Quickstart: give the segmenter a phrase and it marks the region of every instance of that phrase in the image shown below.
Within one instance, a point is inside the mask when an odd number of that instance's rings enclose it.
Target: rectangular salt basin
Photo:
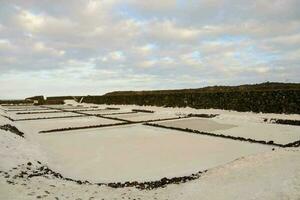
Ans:
[[[99,110],[83,111],[79,111],[80,113],[91,114],[96,115],[107,114],[111,114],[125,112],[127,111],[116,110],[112,110],[102,109],[104,110]]]
[[[140,121],[154,120],[170,118],[177,117],[174,113],[142,113],[143,112],[139,113],[126,114],[116,115],[112,116],[118,118],[135,122]]]
[[[285,144],[299,140],[300,140],[300,126],[292,126],[272,124],[248,122],[246,123],[234,121],[230,122],[231,121],[226,121],[226,123],[219,119],[210,119],[192,118],[188,118],[190,119],[172,120],[173,121],[160,122],[157,124],[174,127],[183,128],[187,128],[201,131],[233,136],[238,137],[249,138],[257,140],[261,140],[268,141],[272,140],[276,143]]]
[[[14,119],[18,119],[16,120],[23,119],[27,119],[42,118],[57,117],[74,116],[80,116],[81,114],[74,113],[70,112],[60,112],[56,113],[40,113],[32,114],[28,114],[16,115],[18,114],[11,115],[9,116],[13,118]]]
[[[300,140],[300,126],[285,125],[277,124],[258,123],[250,122],[244,123],[246,122],[240,123],[236,122],[237,127],[227,130],[220,130],[216,131],[216,133],[221,134],[241,137],[250,138],[257,140],[272,141],[279,144],[286,144],[294,142]]]
[[[240,157],[272,150],[270,146],[250,143],[195,134],[191,134],[180,131],[159,128],[140,125],[126,125],[128,126],[78,130],[66,133],[62,132],[39,135],[38,139],[41,146],[45,151],[49,159],[47,165],[55,171],[62,173],[66,177],[83,180],[88,180],[94,182],[141,181],[158,180],[164,177],[175,177],[189,175],[196,172],[216,167],[232,161]]]
[[[36,132],[54,129],[58,129],[72,127],[77,127],[90,126],[97,125],[110,124],[121,123],[118,121],[90,116],[84,116],[86,117],[67,118],[53,119],[43,120],[23,121],[17,122],[17,123],[29,132],[33,132],[38,133]]]

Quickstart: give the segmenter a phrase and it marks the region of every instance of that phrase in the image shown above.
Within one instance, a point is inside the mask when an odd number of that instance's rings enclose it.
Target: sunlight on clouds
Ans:
[[[45,21],[43,17],[41,16],[35,15],[29,12],[29,11],[24,10],[22,11],[21,11],[18,17],[20,21],[21,25],[22,25],[27,29],[32,31],[36,31],[34,30],[38,29],[44,25]]]
[[[140,50],[144,52],[149,52],[156,48],[157,47],[153,44],[147,44],[138,48],[140,49]]]
[[[42,42],[39,42],[35,43],[33,47],[36,52],[44,53],[53,55],[58,56],[62,56],[66,53],[65,52],[64,50],[58,50],[50,47],[46,47],[44,43]]]
[[[175,87],[200,87],[206,84],[229,84],[258,82],[262,80],[275,81],[300,81],[300,47],[300,13],[298,9],[300,5],[300,1],[296,0],[283,1],[279,0],[256,0],[245,2],[236,0],[220,1],[216,0],[186,1],[181,0],[151,1],[127,0],[94,0],[44,1],[32,0],[28,1],[14,0],[0,5],[0,69],[1,83],[13,82],[16,90],[18,84],[34,73],[44,75],[38,76],[27,84],[31,85],[42,80],[45,87],[49,83],[68,85],[64,88],[52,87],[53,92],[66,90],[75,82],[79,80],[82,85],[77,84],[78,90],[69,90],[79,94],[85,88],[92,88],[88,91],[97,94],[119,88],[134,89],[153,89],[164,86],[164,89]],[[45,91],[40,88],[36,88],[35,93]],[[30,87],[21,86],[28,92]],[[12,77],[11,72],[17,75]]]
[[[264,74],[270,71],[271,70],[267,67],[258,67],[260,68],[256,68],[255,71],[261,74]]]
[[[0,51],[2,49],[6,50],[14,48],[13,47],[13,46],[9,40],[5,39],[0,39]]]
[[[144,68],[154,67],[153,66],[158,62],[155,60],[147,60],[142,62],[138,65]]]
[[[186,54],[185,54],[181,56],[181,60],[185,66],[186,65],[197,67],[201,67],[202,65],[201,56],[199,52],[197,51],[193,52],[190,53]]]
[[[191,27],[185,28],[176,26],[176,24],[175,23],[168,20],[162,22],[156,21],[149,24],[148,28],[150,29],[149,31],[152,37],[159,39],[166,40],[177,40],[178,42],[183,41],[187,41],[191,40],[196,39],[200,32],[200,31],[194,28],[189,28]]]
[[[109,56],[112,60],[117,60],[118,61],[126,59],[125,58],[124,53],[121,51],[116,51],[109,53],[108,57]]]

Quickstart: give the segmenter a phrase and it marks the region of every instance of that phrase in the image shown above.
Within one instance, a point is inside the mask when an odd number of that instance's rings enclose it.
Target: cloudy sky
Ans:
[[[118,90],[165,89],[174,88],[195,88],[210,85],[234,85],[244,83],[255,83],[269,81],[300,82],[300,0],[294,0],[132,0],[18,0],[0,0],[0,98],[21,98],[33,95],[69,95],[102,94],[109,91]]]

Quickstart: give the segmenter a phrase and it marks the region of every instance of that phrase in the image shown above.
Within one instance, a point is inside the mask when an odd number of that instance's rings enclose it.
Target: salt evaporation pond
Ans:
[[[49,156],[48,164],[50,168],[62,174],[66,177],[83,180],[88,180],[93,182],[142,181],[156,180],[166,177],[175,177],[182,176],[208,169],[227,163],[243,156],[271,150],[270,146],[237,141],[201,135],[191,134],[179,131],[139,125],[128,125],[121,127],[116,127],[89,129],[43,134],[38,135],[38,140],[41,146]]]

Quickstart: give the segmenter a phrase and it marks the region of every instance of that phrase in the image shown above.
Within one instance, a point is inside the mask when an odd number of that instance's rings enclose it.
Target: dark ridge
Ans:
[[[265,83],[261,84],[236,86],[220,86],[208,87],[197,89],[169,90],[143,91],[124,91],[108,93],[101,96],[87,96],[83,98],[83,102],[88,103],[118,105],[145,105],[165,107],[190,107],[198,109],[215,109],[234,110],[242,112],[246,112],[281,113],[291,113],[300,114],[300,84],[276,83]]]
[[[191,114],[193,113],[189,114],[186,116],[193,117],[208,118],[213,118],[219,115],[220,114]]]
[[[19,136],[24,138],[24,133],[18,130],[16,127],[9,124],[5,124],[5,125],[0,126],[0,129],[7,131],[9,131]]]
[[[81,98],[81,96],[52,96],[45,98],[48,100],[63,100],[61,101],[68,100],[76,100]]]
[[[107,110],[120,110],[120,108],[110,107],[106,107]]]
[[[264,82],[266,83],[254,84],[248,84],[236,86],[210,86],[201,88],[189,89],[185,89],[163,90],[158,90],[136,91],[116,91],[110,92],[105,94],[105,96],[126,95],[137,95],[158,94],[164,94],[185,93],[198,93],[225,92],[229,92],[242,91],[246,92],[251,91],[264,91],[285,90],[300,90],[300,83],[289,83],[269,82]]]
[[[162,125],[158,124],[148,123],[144,123],[144,125],[146,125],[156,127],[169,129],[174,130],[182,131],[190,133],[205,135],[223,138],[235,140],[248,142],[253,143],[257,143],[261,144],[274,146],[286,148],[284,147],[299,147],[300,145],[300,140],[290,143],[286,144],[282,144],[274,143],[274,141],[269,140],[271,141],[256,140],[249,138],[238,137],[234,136],[219,134],[204,132],[187,128],[182,128],[167,126]]]
[[[6,106],[5,105],[9,106],[18,105],[32,105],[33,103],[32,101],[24,100],[0,100],[0,105]]]
[[[300,140],[297,140],[299,141],[292,142],[285,145],[283,146],[286,147],[300,147]]]
[[[35,96],[26,98],[25,100],[34,102],[35,105],[51,105],[64,104],[64,99],[65,101],[64,97],[58,98],[46,98],[42,95],[38,96]]]
[[[1,115],[1,116],[10,120],[11,121],[16,121],[8,116],[2,115]]]
[[[276,123],[277,124],[289,125],[300,126],[300,120],[295,120],[281,119],[277,119],[273,118],[269,119],[268,118],[264,118],[264,122]]]
[[[33,100],[40,101],[44,101],[45,99],[43,95],[38,95],[36,96],[28,97],[24,100],[35,101]]]
[[[132,111],[137,112],[151,113],[154,113],[154,111],[150,110],[136,109],[132,109]]]

